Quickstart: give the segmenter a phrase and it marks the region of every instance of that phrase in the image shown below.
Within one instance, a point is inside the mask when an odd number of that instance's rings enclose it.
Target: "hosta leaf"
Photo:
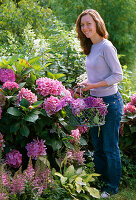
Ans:
[[[62,176],[60,179],[62,185],[64,185],[66,183],[67,179],[67,177]]]
[[[90,195],[95,198],[100,198],[100,194],[98,190],[95,188],[90,187],[86,186],[84,186],[85,190],[88,192],[89,192]]]
[[[7,111],[7,113],[12,115],[15,116],[21,116],[22,112],[17,108],[13,107],[9,107]]]
[[[74,175],[75,170],[73,165],[70,165],[66,170],[64,174],[64,176],[68,177],[69,178]]]

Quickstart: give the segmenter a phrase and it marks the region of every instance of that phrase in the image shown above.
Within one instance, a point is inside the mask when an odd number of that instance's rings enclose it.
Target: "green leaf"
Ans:
[[[19,89],[23,88],[25,86],[26,82],[21,82],[23,83],[19,83]]]
[[[54,149],[52,150],[55,151],[59,150],[62,146],[62,141],[57,140],[54,138],[55,139],[50,139],[52,140],[48,141],[48,145],[52,145],[50,146]]]
[[[20,105],[26,108],[28,108],[29,107],[29,103],[27,99],[23,98],[20,103]]]
[[[15,116],[21,116],[22,112],[17,108],[13,107],[9,107],[7,111],[7,113],[12,115]]]
[[[13,124],[15,123],[11,124],[10,128],[10,132],[13,133],[17,132],[18,131],[20,127],[20,123],[18,121],[17,123]]]
[[[75,170],[73,165],[70,165],[66,170],[64,173],[64,176],[69,178],[74,175]]]
[[[88,192],[89,192],[90,195],[95,198],[100,198],[100,196],[99,192],[96,188],[88,187],[89,186],[84,186],[85,190]]]
[[[33,103],[32,106],[35,108],[41,105],[44,101],[37,101]]]
[[[83,146],[87,145],[87,144],[86,140],[82,137],[80,139],[80,144]]]
[[[33,123],[39,118],[38,114],[33,113],[29,113],[31,114],[25,116],[24,120],[26,121],[33,122]]]
[[[28,68],[22,72],[22,76],[25,75],[29,74],[33,69],[32,68]]]
[[[52,73],[48,71],[47,72],[47,77],[53,79],[55,79],[55,75]]]
[[[55,79],[57,79],[61,78],[65,76],[65,74],[54,74]]]
[[[27,126],[23,125],[22,126],[20,130],[21,135],[27,137],[29,136],[30,132]]]

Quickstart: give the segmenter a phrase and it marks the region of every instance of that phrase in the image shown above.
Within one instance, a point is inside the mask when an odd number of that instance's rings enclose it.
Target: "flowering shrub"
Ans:
[[[20,154],[20,152],[16,150],[11,150],[10,152],[6,154],[6,163],[10,166],[16,168],[20,167],[20,166],[22,163],[22,154]]]
[[[28,100],[29,104],[30,105],[37,101],[37,97],[33,92],[32,94],[31,90],[29,90],[26,88],[22,88],[19,92],[18,97],[17,95],[18,101],[19,104],[20,102],[23,98]]]
[[[122,149],[126,154],[134,159],[136,158],[135,154],[136,148],[135,143],[136,145],[136,93],[134,94],[133,94],[130,100],[124,107],[124,113],[121,121],[121,125],[120,132],[123,137],[120,138],[120,145]]]
[[[0,71],[0,82],[12,81],[13,83],[15,80],[15,74],[13,70],[11,69],[5,69],[1,68]]]
[[[58,96],[62,96],[66,95],[67,96],[71,96],[71,93],[67,90],[65,88],[60,81],[52,79],[46,77],[44,78],[40,78],[36,80],[36,84],[38,85],[37,91],[38,93],[43,95],[44,96],[53,95]]]
[[[46,155],[47,154],[46,151],[46,147],[44,143],[46,141],[41,140],[40,142],[39,139],[35,140],[34,138],[33,141],[34,142],[29,143],[26,145],[27,153],[28,157],[30,157],[34,159],[38,159],[36,158],[41,155]]]
[[[58,97],[51,96],[49,97],[48,98],[44,100],[43,107],[46,111],[46,112],[48,115],[49,116],[56,113],[61,110],[62,110],[62,109],[65,105],[65,101],[64,100],[62,101],[57,98]]]
[[[19,85],[15,82],[7,81],[3,84],[2,88],[3,87],[4,90],[6,87],[7,90],[11,90],[15,88],[15,89],[19,89]]]

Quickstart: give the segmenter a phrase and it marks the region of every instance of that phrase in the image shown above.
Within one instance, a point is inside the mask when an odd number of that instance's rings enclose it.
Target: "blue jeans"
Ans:
[[[91,136],[92,142],[94,149],[94,160],[96,173],[102,174],[100,175],[106,186],[104,190],[112,194],[114,194],[118,192],[118,186],[120,182],[121,172],[121,161],[119,148],[118,144],[119,140],[119,130],[121,117],[123,113],[123,100],[120,93],[118,91],[116,94],[104,97],[102,97],[104,101],[104,102],[109,104],[108,109],[108,113],[106,116],[106,120],[105,118],[106,123],[100,127],[100,134],[98,134],[98,127],[94,127],[90,129]]]

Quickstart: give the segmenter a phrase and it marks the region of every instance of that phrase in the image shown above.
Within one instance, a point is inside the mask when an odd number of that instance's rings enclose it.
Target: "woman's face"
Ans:
[[[82,15],[81,22],[81,30],[87,38],[90,38],[91,40],[96,37],[97,34],[96,29],[96,24],[92,17],[88,14],[87,14],[83,16]]]

